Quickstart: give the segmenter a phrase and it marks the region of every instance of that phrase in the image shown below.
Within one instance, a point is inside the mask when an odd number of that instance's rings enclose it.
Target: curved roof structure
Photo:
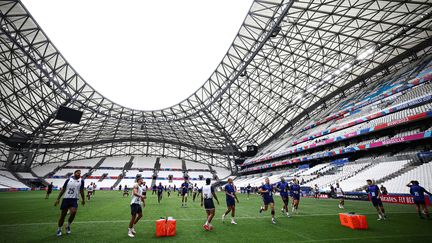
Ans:
[[[430,49],[432,28],[432,3],[428,1],[315,1],[255,0],[252,5],[239,31],[223,59],[200,89],[180,103],[166,109],[154,111],[134,110],[123,107],[109,100],[95,90],[79,76],[79,70],[74,70],[19,1],[0,1],[0,61],[1,101],[0,112],[1,124],[0,139],[11,148],[27,149],[33,153],[37,163],[44,163],[67,159],[122,154],[149,154],[178,157],[228,166],[227,159],[239,152],[248,144],[263,145],[312,113],[329,104],[338,97],[362,84],[369,78],[414,55],[420,55]],[[83,111],[83,117],[79,125],[54,120],[57,110],[62,105]],[[18,132],[27,136],[27,142],[16,145],[8,139]]]

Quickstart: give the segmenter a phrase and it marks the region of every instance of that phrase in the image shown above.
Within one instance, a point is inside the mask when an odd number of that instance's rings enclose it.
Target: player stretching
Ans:
[[[292,208],[292,213],[294,213],[298,214],[298,207],[300,199],[300,187],[299,182],[297,179],[293,179],[293,183],[290,187],[290,193],[293,201]]]
[[[228,183],[224,188],[226,196],[226,200],[227,208],[226,212],[222,215],[222,222],[224,222],[225,218],[225,216],[229,214],[231,211],[231,224],[237,224],[235,220],[235,202],[236,200],[238,204],[239,202],[239,201],[236,195],[235,190],[233,183],[233,179],[229,177],[228,182]]]
[[[272,185],[271,185],[268,177],[266,178],[265,179],[265,183],[261,186],[259,191],[262,195],[264,204],[264,207],[261,206],[260,211],[258,212],[262,213],[262,211],[267,211],[269,205],[270,205],[272,218],[272,223],[275,224],[276,224],[275,217],[274,202],[273,197],[273,193],[274,189]]]
[[[340,209],[344,209],[344,193],[342,189],[340,187],[339,183],[336,183],[336,195],[339,200],[339,207]]]
[[[83,207],[85,205],[84,186],[84,179],[81,178],[81,170],[76,170],[72,176],[66,180],[60,192],[58,197],[55,202],[54,206],[58,205],[61,197],[64,195],[60,208],[61,210],[61,214],[60,218],[58,222],[57,236],[62,236],[62,229],[64,222],[66,216],[69,209],[70,215],[68,219],[68,223],[66,229],[66,233],[69,234],[71,233],[71,225],[76,215],[77,210],[78,206],[78,191],[81,195],[82,203]]]
[[[286,213],[286,214],[289,218],[290,216],[288,208],[289,199],[288,194],[288,184],[282,176],[280,183],[279,181],[278,185],[277,183],[276,190],[280,192],[280,195],[283,202],[283,208],[281,209],[282,213]]]
[[[142,217],[142,206],[146,207],[145,206],[145,197],[143,194],[143,180],[141,177],[137,177],[136,182],[137,182],[134,186],[132,192],[132,197],[130,205],[131,211],[131,219],[129,225],[128,232],[128,236],[133,238],[134,237],[135,237],[136,232],[134,228],[137,223]]]
[[[163,187],[161,182],[160,182],[157,188],[158,203],[160,204],[160,202],[162,199],[164,187]]]
[[[379,217],[378,220],[381,220],[386,219],[385,210],[382,202],[380,198],[381,197],[381,193],[379,188],[377,185],[373,184],[372,180],[368,179],[367,182],[367,187],[366,192],[368,192],[370,199],[371,200],[373,205],[376,209]]]
[[[201,201],[201,208],[203,205],[205,209],[207,214],[207,220],[203,226],[206,231],[212,230],[213,228],[211,222],[215,214],[215,208],[213,200],[214,197],[217,202],[219,206],[219,201],[215,193],[214,189],[210,184],[212,179],[208,178],[206,179],[206,183],[207,184],[202,187]]]
[[[187,205],[187,200],[188,194],[189,184],[186,179],[181,185],[181,189],[180,187],[182,198],[182,207],[186,207]]]
[[[427,218],[429,219],[430,217],[428,209],[425,202],[425,193],[429,195],[430,196],[432,196],[432,194],[419,185],[419,181],[410,181],[412,182],[407,185],[410,189],[410,194],[413,196],[414,202],[416,206],[418,214],[421,219],[424,219],[421,212],[423,211]]]

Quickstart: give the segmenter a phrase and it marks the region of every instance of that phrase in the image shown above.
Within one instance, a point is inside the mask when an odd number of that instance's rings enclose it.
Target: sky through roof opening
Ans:
[[[24,4],[50,39],[76,71],[95,89],[110,100],[126,107],[145,110],[154,110],[169,107],[182,101],[198,89],[210,76],[224,56],[238,31],[253,0],[190,0],[144,1],[140,0],[122,1],[100,0],[76,0],[72,1],[60,0],[51,0],[39,1],[23,0]]]

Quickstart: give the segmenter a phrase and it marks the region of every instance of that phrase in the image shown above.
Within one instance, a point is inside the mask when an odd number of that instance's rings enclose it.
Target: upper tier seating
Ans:
[[[150,169],[154,169],[154,166],[156,162],[156,157],[149,157],[139,156],[135,156],[133,161],[132,168]]]
[[[0,184],[2,187],[3,188],[28,188],[25,184],[21,183],[13,174],[8,171],[2,170],[0,170]]]
[[[387,189],[389,193],[409,193],[409,188],[405,186],[412,180],[416,180],[419,181],[420,185],[430,192],[432,192],[432,162],[428,162],[430,163],[423,164],[396,177],[388,181],[382,183]]]
[[[187,170],[209,170],[209,166],[206,164],[198,163],[190,161],[184,161],[186,162],[186,166]]]
[[[32,170],[37,176],[42,177],[46,176],[48,174],[53,171],[58,167],[62,167],[66,162],[62,162],[60,163],[53,163],[45,164],[40,166],[38,165],[33,167]]]
[[[182,169],[182,160],[173,158],[160,158],[159,162],[160,162],[161,167],[159,168],[164,169]]]
[[[131,157],[129,156],[116,156],[114,157],[107,157],[100,166],[101,167],[122,168],[123,168],[126,163],[130,161]]]
[[[93,167],[102,159],[100,158],[95,158],[93,159],[88,159],[72,161],[66,165],[68,166],[66,167]]]

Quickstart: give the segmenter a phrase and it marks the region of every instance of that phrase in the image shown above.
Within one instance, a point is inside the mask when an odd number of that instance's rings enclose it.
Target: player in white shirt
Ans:
[[[344,193],[342,189],[340,188],[339,183],[336,183],[336,187],[335,189],[337,198],[340,200],[339,203],[339,207],[340,209],[344,209]]]
[[[87,186],[87,198],[89,202],[91,198],[91,195],[92,197],[94,186],[93,188],[93,183],[91,183],[91,184]]]
[[[197,185],[195,182],[193,189],[193,202],[195,202],[196,197],[198,193],[198,189],[199,190]]]
[[[206,181],[206,185],[203,186],[201,190],[202,191],[201,196],[201,208],[203,205],[205,209],[207,214],[207,220],[203,226],[206,231],[208,231],[213,229],[211,222],[215,214],[215,208],[213,200],[213,197],[217,202],[219,206],[219,201],[215,193],[214,189],[211,185],[211,179],[207,177]]]
[[[145,207],[145,197],[143,194],[143,181],[142,177],[137,177],[136,180],[137,183],[134,186],[132,192],[132,197],[130,205],[131,211],[131,219],[129,225],[128,232],[128,236],[130,237],[134,237],[136,233],[134,227],[137,223],[142,217],[142,207]]]
[[[84,186],[84,179],[81,178],[81,170],[76,170],[72,176],[66,180],[60,192],[58,197],[55,202],[54,206],[58,205],[62,196],[64,196],[60,207],[61,213],[58,223],[57,236],[62,236],[62,229],[66,215],[69,209],[70,215],[68,219],[68,223],[66,229],[67,234],[71,234],[71,225],[75,217],[77,211],[78,203],[78,194],[80,194],[82,200],[81,202],[83,206],[85,205]]]

